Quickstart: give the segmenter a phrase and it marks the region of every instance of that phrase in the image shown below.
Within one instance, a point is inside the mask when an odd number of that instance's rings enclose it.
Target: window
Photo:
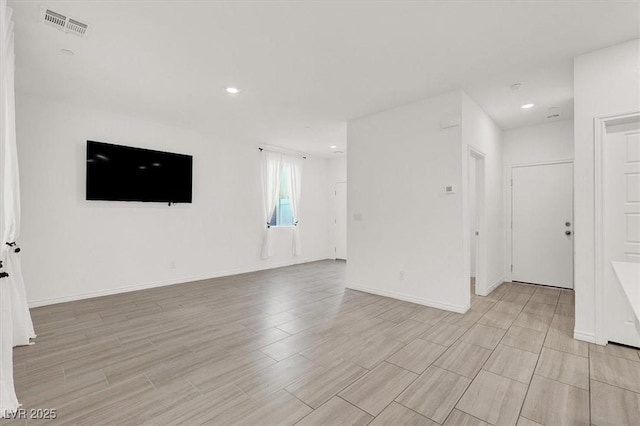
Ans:
[[[284,166],[282,169],[280,177],[280,186],[278,200],[272,215],[270,223],[271,226],[294,226],[294,219],[291,207],[291,192],[290,188],[291,168]]]

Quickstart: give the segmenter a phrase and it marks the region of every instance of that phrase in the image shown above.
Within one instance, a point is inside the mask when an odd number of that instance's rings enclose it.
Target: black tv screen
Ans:
[[[87,163],[86,184],[86,200],[127,201],[192,203],[192,156],[117,145],[92,141],[87,141],[86,159]]]

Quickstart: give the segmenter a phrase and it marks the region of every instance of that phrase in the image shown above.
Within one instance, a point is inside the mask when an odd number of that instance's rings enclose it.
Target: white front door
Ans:
[[[607,135],[603,142],[602,204],[603,208],[603,274],[605,290],[606,330],[607,340],[632,346],[640,347],[640,337],[634,326],[633,315],[629,302],[615,276],[611,265],[611,261],[640,262],[640,135],[637,121],[607,128]]]
[[[512,172],[512,280],[523,282],[567,288],[573,288],[573,163],[561,163],[513,167]]]
[[[347,186],[345,182],[341,183],[337,183],[335,187],[335,200],[334,204],[335,208],[334,225],[335,249],[335,259],[347,259]]]

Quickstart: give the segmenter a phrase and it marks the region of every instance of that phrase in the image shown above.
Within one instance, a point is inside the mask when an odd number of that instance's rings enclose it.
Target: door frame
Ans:
[[[516,164],[509,166],[509,177],[507,183],[507,207],[507,222],[506,231],[507,249],[506,276],[509,282],[513,282],[512,272],[513,270],[513,187],[513,168],[541,166],[561,164],[573,164],[575,160],[569,159],[564,160],[558,160]],[[572,269],[574,268],[575,262],[575,240],[574,240],[572,252]],[[575,210],[574,200],[572,199],[572,215],[575,216],[574,208]],[[575,290],[575,270],[573,276],[573,290]],[[573,192],[575,193],[574,181],[571,182]],[[572,223],[574,225],[574,217],[571,217]],[[575,234],[575,226],[573,225],[574,232]]]
[[[338,259],[336,256],[336,252],[335,248],[337,247],[338,236],[337,229],[337,205],[336,201],[337,197],[337,184],[345,184],[345,192],[347,189],[347,181],[336,181],[334,184],[333,211],[334,223],[332,228],[333,230],[332,235],[333,233],[333,243],[334,249],[333,258],[334,260]],[[348,213],[345,219],[345,227],[348,227]],[[345,240],[347,239],[347,235],[345,233]],[[348,200],[345,200],[345,204],[346,204]]]
[[[469,245],[466,249],[470,255],[471,249],[471,244],[476,244],[475,281],[476,295],[487,296],[489,292],[486,276],[487,270],[487,241],[485,221],[485,154],[471,146],[468,146],[467,175],[467,179],[472,178],[470,175],[470,160],[475,160],[475,189],[476,201],[475,205],[476,227],[479,234],[474,240],[469,241]],[[467,225],[466,229],[470,231],[470,215],[467,215]],[[470,257],[465,270],[470,271]],[[468,287],[469,284],[470,274],[466,278]],[[469,196],[468,191],[465,191],[465,197]],[[466,235],[470,235],[469,231]]]
[[[604,160],[604,145],[607,135],[607,126],[619,121],[624,121],[636,118],[640,120],[640,111],[602,115],[594,118],[594,219],[594,258],[595,318],[595,334],[594,338],[596,344],[605,345],[608,341],[606,335],[606,294],[604,280],[604,210],[603,202],[604,188],[603,164]]]

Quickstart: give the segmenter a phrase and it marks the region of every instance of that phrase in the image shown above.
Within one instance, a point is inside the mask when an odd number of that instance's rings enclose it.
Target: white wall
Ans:
[[[267,261],[259,259],[263,226],[258,144],[216,139],[186,130],[115,114],[51,101],[20,93],[17,97],[17,125],[22,187],[22,258],[28,298],[32,306],[85,297],[273,267],[329,257],[328,223],[328,160],[308,157],[303,169],[301,231],[303,256],[292,257],[291,229],[276,229],[275,256]],[[85,200],[85,148],[87,139],[194,155],[194,203],[169,207],[163,203],[99,202]],[[175,270],[169,267],[175,261]]]
[[[511,224],[511,188],[510,183],[512,167],[518,165],[559,161],[574,159],[574,129],[573,120],[564,120],[544,124],[503,131],[503,149],[505,209],[506,224]],[[511,264],[511,227],[506,225],[506,266]],[[506,280],[511,281],[511,271],[509,266],[506,269]]]
[[[576,312],[575,337],[587,341],[595,341],[594,255],[595,244],[594,232],[594,118],[602,115],[627,113],[640,110],[640,39],[628,42],[576,57],[574,61],[575,131],[574,196],[575,206],[575,272]]]
[[[505,275],[505,223],[503,206],[504,202],[502,187],[503,178],[502,157],[502,131],[496,124],[479,106],[476,102],[464,93],[462,93],[462,148],[461,152],[463,181],[465,186],[462,191],[467,194],[469,150],[470,146],[484,155],[484,182],[476,184],[483,185],[484,199],[484,211],[480,211],[484,229],[480,231],[479,241],[481,256],[484,256],[476,266],[483,277],[476,276],[477,292],[481,295],[486,295],[503,282]],[[468,201],[468,194],[463,199],[463,229],[462,254],[464,258],[465,276],[469,276],[471,234]],[[484,281],[485,287],[478,286],[479,281]],[[486,271],[480,271],[484,264]],[[476,192],[481,190],[476,186]]]
[[[509,172],[510,167],[517,165],[564,160],[574,160],[574,136],[573,119],[554,122],[504,131],[503,135],[504,147],[503,155],[505,168],[505,172]],[[508,173],[505,173],[505,179],[509,179]]]
[[[347,155],[342,155],[342,156],[331,159],[328,161],[329,165],[329,180],[332,185],[339,182],[347,182]]]
[[[469,307],[469,259],[463,257],[462,192],[450,195],[444,193],[444,185],[453,185],[459,189],[462,183],[461,144],[461,126],[440,129],[440,119],[461,115],[461,92],[453,92],[348,122],[348,142],[349,152],[347,160],[348,210],[348,242],[347,287],[461,312]]]
[[[328,217],[329,223],[329,236],[331,257],[335,260],[335,252],[336,238],[346,238],[346,235],[342,236],[338,236],[336,232],[335,221],[334,223],[336,209],[335,196],[335,185],[338,183],[342,183],[347,182],[347,155],[341,155],[341,156],[328,160],[328,169],[329,195],[329,213]]]

